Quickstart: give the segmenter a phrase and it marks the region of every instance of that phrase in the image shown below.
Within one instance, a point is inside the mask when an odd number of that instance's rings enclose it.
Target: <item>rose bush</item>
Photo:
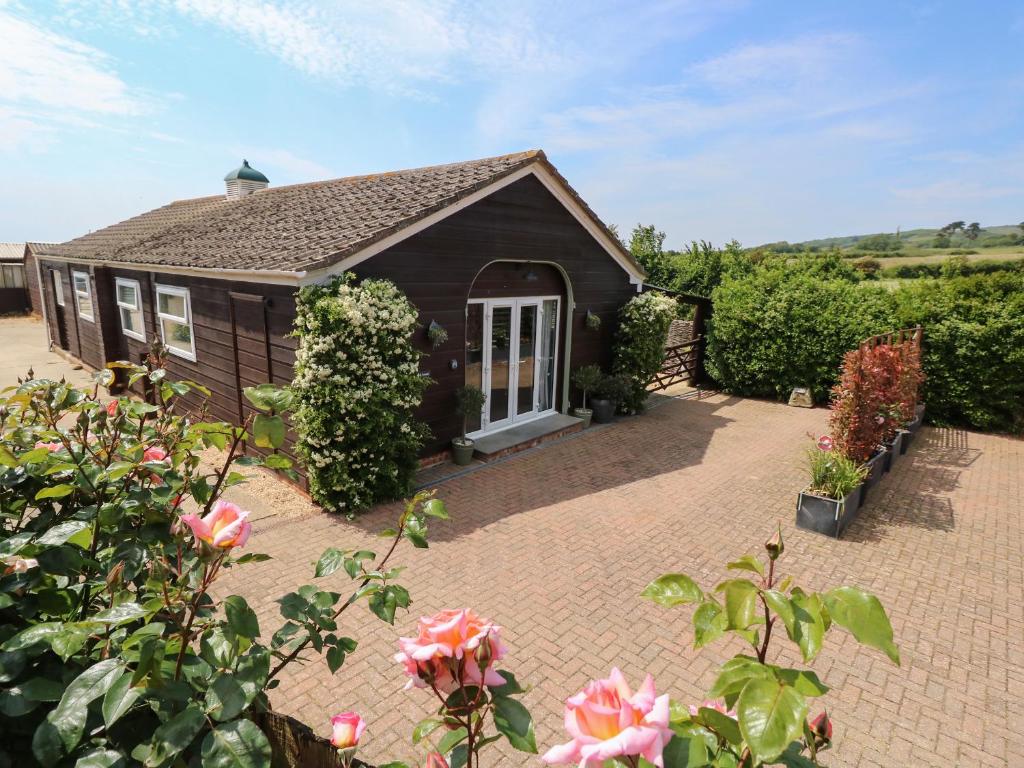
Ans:
[[[240,595],[215,598],[210,589],[225,571],[268,559],[246,549],[257,540],[245,511],[221,496],[246,478],[237,469],[262,464],[289,472],[290,461],[275,451],[284,437],[283,421],[270,404],[288,400],[267,386],[246,393],[260,413],[239,427],[184,413],[181,397],[199,386],[167,380],[158,355],[148,369],[122,364],[131,385],[144,380],[152,386],[154,403],[122,398],[104,406],[98,401],[99,384],[110,382],[111,371],[102,372],[91,390],[29,377],[0,398],[0,634],[0,765],[148,766],[195,765],[250,767],[269,765],[271,747],[254,719],[269,707],[268,694],[287,665],[323,653],[329,671],[336,673],[357,642],[343,633],[339,620],[349,607],[363,600],[374,614],[390,624],[411,599],[389,562],[401,541],[425,547],[428,518],[447,518],[442,502],[423,492],[406,503],[385,554],[329,548],[317,562],[313,578],[324,578],[342,569],[355,585],[343,594],[310,583],[278,599],[283,624],[265,636],[255,613]],[[242,454],[244,443],[264,444],[271,452],[262,458]],[[205,464],[199,455],[205,448],[222,451],[215,467]]]
[[[899,656],[888,615],[876,597],[856,587],[837,587],[818,594],[796,586],[792,577],[781,578],[776,565],[785,548],[780,529],[764,544],[768,562],[749,554],[727,564],[728,569],[752,574],[750,578],[729,578],[707,592],[685,573],[669,573],[649,583],[642,596],[664,606],[693,605],[694,645],[698,649],[730,633],[751,647],[750,654],[739,654],[724,664],[703,705],[671,705],[669,723],[672,735],[660,751],[652,747],[643,753],[640,741],[621,739],[608,746],[628,765],[637,767],[642,760],[667,768],[711,766],[741,768],[778,764],[796,768],[818,765],[817,756],[831,745],[832,724],[824,713],[808,721],[809,700],[824,695],[829,689],[812,670],[779,666],[769,661],[770,642],[784,630],[806,663],[816,658],[831,627],[839,626],[850,632],[858,642],[881,651],[898,666]],[[610,716],[623,696],[594,698],[600,719],[583,718],[591,734],[612,734],[637,716],[632,707],[611,726]],[[566,725],[575,742],[578,728],[577,706],[582,700],[576,697],[567,702]],[[547,753],[554,763],[575,760],[575,752],[568,749]]]

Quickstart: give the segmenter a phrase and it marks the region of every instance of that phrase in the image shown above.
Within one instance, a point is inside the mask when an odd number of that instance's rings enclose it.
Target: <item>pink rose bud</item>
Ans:
[[[350,711],[334,715],[331,719],[332,731],[331,744],[338,749],[349,749],[358,745],[366,724],[362,717],[355,712]]]
[[[159,446],[151,446],[144,451],[142,459],[143,462],[162,462],[169,465],[170,462],[167,451],[163,448]]]
[[[32,558],[23,558],[15,556],[9,556],[3,560],[5,567],[3,571],[3,575],[9,575],[13,573],[22,574],[33,568],[39,567],[38,561]]]
[[[824,711],[811,722],[810,727],[816,738],[824,742],[831,742],[833,729],[832,723],[827,714],[827,711]]]
[[[437,752],[430,752],[427,757],[425,768],[449,768],[449,765],[441,754]]]
[[[108,403],[106,407],[106,411],[109,417],[113,418],[116,414],[118,409],[118,400],[113,400]]]
[[[58,442],[51,442],[37,441],[34,446],[34,449],[44,448],[50,452],[55,452],[60,450],[63,446]]]
[[[774,561],[784,552],[784,544],[781,532],[781,526],[780,524],[776,532],[764,545],[770,559]]]

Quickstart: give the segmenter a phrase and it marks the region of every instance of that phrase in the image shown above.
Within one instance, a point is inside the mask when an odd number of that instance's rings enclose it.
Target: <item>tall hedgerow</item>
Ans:
[[[822,271],[797,269],[792,266],[778,265],[760,269],[748,276],[727,277],[713,294],[714,311],[708,327],[708,371],[729,392],[751,396],[785,398],[794,387],[810,387],[816,400],[823,403],[836,382],[844,354],[866,337],[894,328],[894,302],[890,292],[879,286],[848,279],[821,276]]]
[[[298,437],[297,449],[307,469],[312,497],[328,510],[352,514],[379,501],[397,498],[409,490],[427,428],[413,416],[429,380],[419,375],[420,354],[413,346],[412,335],[417,323],[417,310],[390,281],[366,280],[357,285],[351,275],[344,275],[327,284],[303,288],[298,295],[295,333],[299,339],[293,386],[297,402],[294,424]]]
[[[899,325],[905,326],[919,324],[924,327],[923,367],[926,378],[921,399],[926,403],[929,420],[938,423],[973,427],[986,431],[1024,432],[1024,273],[999,273],[940,280],[919,280],[907,284],[895,293]]]

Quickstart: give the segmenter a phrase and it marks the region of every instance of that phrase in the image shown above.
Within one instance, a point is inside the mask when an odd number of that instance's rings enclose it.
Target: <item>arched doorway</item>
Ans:
[[[553,414],[557,411],[563,375],[560,366],[564,356],[564,319],[568,297],[566,283],[558,267],[545,263],[500,261],[491,263],[478,274],[470,290],[466,307],[466,337],[465,384],[483,390],[486,400],[480,415],[469,418],[468,429],[472,436],[481,436]]]

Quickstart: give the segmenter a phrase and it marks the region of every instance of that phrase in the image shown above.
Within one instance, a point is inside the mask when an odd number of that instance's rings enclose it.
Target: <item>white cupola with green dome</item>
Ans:
[[[228,173],[224,178],[226,185],[226,198],[230,200],[238,199],[268,187],[269,181],[265,175],[250,166],[247,160],[243,160],[242,166]]]

